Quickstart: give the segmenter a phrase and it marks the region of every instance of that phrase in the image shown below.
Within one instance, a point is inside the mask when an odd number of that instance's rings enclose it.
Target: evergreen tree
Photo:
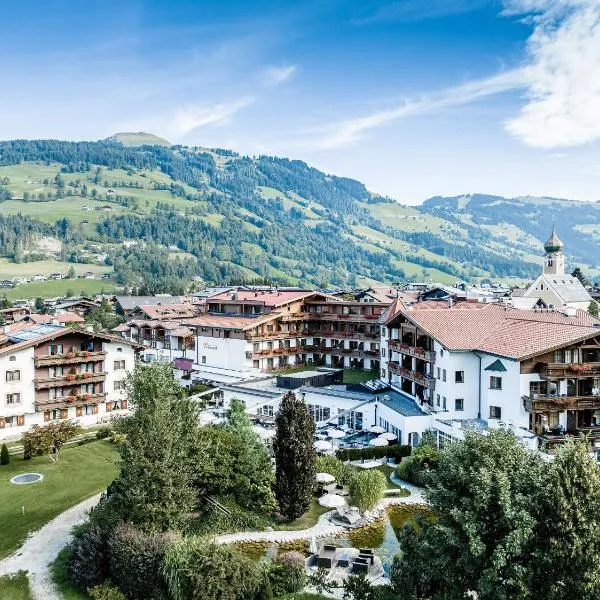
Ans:
[[[599,305],[597,304],[599,303],[594,300],[592,300],[588,308],[588,313],[592,316],[596,318],[599,318],[600,314]]]
[[[571,276],[577,278],[582,284],[585,287],[589,286],[589,282],[587,278],[585,276],[580,267],[577,267],[572,271]]]
[[[122,460],[120,475],[114,483],[112,493],[107,504],[108,510],[117,512],[125,522],[129,522],[144,530],[164,531],[181,528],[195,504],[195,492],[192,486],[193,465],[192,460],[198,416],[198,407],[174,379],[170,364],[155,363],[147,366],[138,365],[129,380],[129,400],[134,413],[117,424],[117,431],[126,434],[126,441],[118,447]]]
[[[10,462],[10,456],[7,445],[3,443],[0,452],[0,465],[8,465]]]
[[[276,474],[275,493],[281,514],[290,521],[299,517],[307,511],[310,505],[316,477],[316,453],[314,447],[315,424],[304,402],[296,397],[293,392],[289,392],[283,398],[276,416],[277,431],[274,441],[274,448],[276,464]]]

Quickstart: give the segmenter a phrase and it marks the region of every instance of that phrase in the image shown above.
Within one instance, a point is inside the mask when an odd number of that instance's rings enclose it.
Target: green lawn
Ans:
[[[99,280],[74,279],[70,280],[55,280],[29,283],[12,288],[8,288],[0,290],[0,296],[6,295],[8,299],[23,299],[40,297],[47,298],[62,297],[66,295],[67,291],[71,290],[74,295],[79,295],[85,292],[85,295],[94,295],[103,292],[109,293],[115,291],[115,285],[113,281],[109,280]]]
[[[31,600],[31,596],[27,576],[24,572],[20,572],[12,576],[6,576],[0,577],[0,598],[3,600]]]
[[[316,498],[313,498],[312,502],[307,512],[297,519],[289,523],[280,524],[276,529],[283,530],[301,530],[309,528],[315,525],[319,517],[323,514],[331,510],[330,508],[324,507],[319,504]]]
[[[117,454],[115,446],[106,441],[97,441],[83,445],[64,449],[61,453],[59,463],[52,463],[48,456],[36,457],[26,462],[19,456],[13,456],[9,465],[0,467],[0,558],[9,555],[21,545],[30,531],[36,530],[70,507],[105,489],[117,474]],[[12,476],[26,472],[38,472],[44,475],[43,482],[27,485],[16,485],[9,483]]]
[[[52,273],[61,273],[65,276],[72,265],[77,276],[89,271],[95,274],[101,274],[113,271],[112,267],[98,264],[88,264],[63,262],[55,260],[49,260],[21,263],[17,264],[6,259],[0,259],[0,279],[12,278],[16,276],[30,278],[37,274],[49,276]],[[73,287],[78,282],[73,281]]]
[[[349,369],[344,369],[343,376],[343,384],[358,384],[372,379],[377,378],[378,374],[376,371],[365,371]]]

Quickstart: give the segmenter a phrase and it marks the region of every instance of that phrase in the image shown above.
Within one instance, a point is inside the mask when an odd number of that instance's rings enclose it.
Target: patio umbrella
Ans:
[[[373,439],[368,443],[372,446],[388,446],[388,440],[381,438],[382,437],[378,437]]]
[[[346,436],[346,432],[343,431],[339,429],[328,429],[327,432],[328,437],[332,439],[338,439],[342,438]]]
[[[371,433],[379,434],[384,433],[386,432],[385,428],[382,427],[377,425],[374,425],[370,427],[369,430]]]
[[[315,442],[314,446],[316,450],[321,451],[331,450],[333,447],[332,443],[325,440],[320,440],[316,442]]]
[[[324,496],[320,497],[318,501],[321,506],[332,508],[344,506],[346,502],[344,498],[338,495],[334,494],[325,494]]]
[[[331,483],[335,481],[335,477],[332,475],[328,473],[322,472],[316,474],[316,481],[319,483]]]
[[[378,438],[383,439],[390,441],[397,440],[397,436],[394,433],[390,432],[386,432],[379,435]]]

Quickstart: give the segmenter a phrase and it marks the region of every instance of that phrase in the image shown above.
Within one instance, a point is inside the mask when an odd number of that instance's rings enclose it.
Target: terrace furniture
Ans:
[[[367,554],[374,555],[374,552],[372,548],[359,548],[359,554]]]
[[[366,560],[368,562],[370,566],[372,566],[374,562],[374,555],[372,554],[359,554],[358,558]]]
[[[316,567],[321,568],[331,569],[335,558],[336,550],[336,546],[328,545],[324,545],[322,549],[319,552],[316,558]]]
[[[350,566],[349,553],[347,552],[342,552],[339,557],[337,561],[336,566],[342,568],[346,568]]]
[[[354,573],[361,573],[368,574],[369,568],[369,562],[363,558],[360,557],[353,560],[351,572]]]

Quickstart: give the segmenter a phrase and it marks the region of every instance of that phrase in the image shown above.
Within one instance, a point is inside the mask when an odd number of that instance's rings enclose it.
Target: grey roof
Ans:
[[[280,397],[285,390],[283,390],[280,392],[274,392],[257,388],[249,387],[238,385],[223,384],[219,385],[219,389],[244,394],[249,394],[261,397],[270,398],[276,398]]]
[[[56,331],[66,329],[62,326],[52,325],[41,325],[14,332],[8,334],[9,341],[16,343],[32,340]]]
[[[587,302],[591,301],[591,297],[578,278],[568,275],[552,275],[546,274],[540,276],[552,291],[565,302]]]
[[[294,393],[313,393],[328,396],[339,397],[351,400],[366,402],[373,400],[376,398],[373,394],[350,391],[339,386],[331,387],[320,387],[302,386],[296,389]]]
[[[116,296],[116,302],[120,305],[123,310],[134,310],[137,306],[144,305],[176,304],[183,303],[182,297],[178,296]]]
[[[390,390],[379,396],[380,402],[391,409],[406,417],[421,416],[425,416],[425,413],[422,411],[414,400],[408,396],[395,390]]]

